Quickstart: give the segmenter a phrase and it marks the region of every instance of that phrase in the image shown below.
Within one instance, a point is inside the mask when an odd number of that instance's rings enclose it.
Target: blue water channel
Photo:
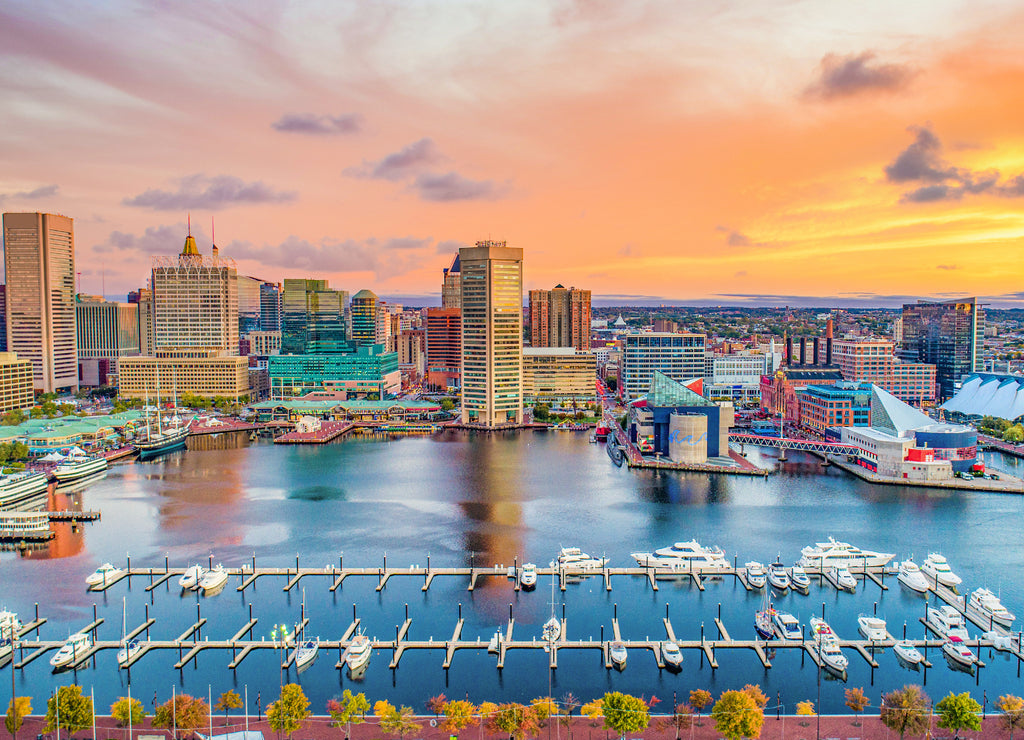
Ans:
[[[421,579],[393,577],[379,594],[376,579],[351,577],[333,594],[329,577],[311,577],[286,594],[284,578],[263,578],[242,594],[236,578],[215,598],[181,593],[173,581],[148,594],[146,578],[123,581],[104,594],[87,593],[83,579],[104,561],[139,566],[185,565],[209,559],[236,568],[256,557],[258,565],[318,567],[343,561],[350,566],[406,565],[465,566],[551,561],[560,546],[577,545],[620,566],[633,565],[628,553],[691,538],[724,547],[731,559],[795,562],[801,547],[829,536],[922,562],[930,550],[945,553],[969,590],[984,585],[999,593],[1010,610],[1024,614],[1024,550],[1021,546],[1024,496],[873,486],[807,456],[791,454],[781,473],[765,478],[629,470],[613,466],[602,445],[589,445],[585,434],[524,432],[489,435],[454,432],[430,438],[354,439],[320,447],[275,446],[264,442],[238,449],[178,453],[155,462],[119,464],[80,496],[84,508],[102,510],[102,520],[74,533],[65,524],[47,551],[0,554],[0,605],[31,619],[36,602],[46,622],[40,637],[60,640],[100,616],[99,639],[119,640],[125,603],[128,629],[155,617],[151,638],[173,640],[202,615],[204,640],[228,639],[254,615],[259,621],[253,634],[269,639],[272,625],[297,623],[304,593],[310,634],[337,640],[351,621],[354,606],[367,635],[392,640],[408,605],[411,640],[448,640],[462,604],[463,638],[487,641],[513,610],[517,640],[537,636],[552,610],[550,584],[542,580],[535,592],[516,592],[508,579],[483,578],[471,594],[463,578],[438,577],[424,594]],[[572,693],[585,701],[614,689],[660,698],[664,709],[696,687],[719,692],[755,682],[792,713],[797,701],[817,698],[819,671],[799,650],[778,650],[767,671],[752,650],[718,650],[715,672],[696,650],[685,651],[682,672],[659,671],[650,651],[632,650],[625,671],[605,670],[599,651],[559,650],[557,671],[548,671],[548,656],[540,650],[510,650],[503,672],[485,651],[458,651],[448,672],[441,668],[444,650],[406,650],[396,671],[389,670],[391,651],[377,651],[361,681],[336,668],[337,652],[325,653],[302,675],[280,671],[280,653],[257,649],[233,672],[230,651],[205,651],[179,672],[177,650],[151,651],[131,671],[131,694],[147,703],[169,699],[173,688],[197,695],[247,689],[252,712],[276,698],[281,680],[299,680],[317,712],[345,687],[420,709],[431,694],[499,701]],[[713,619],[720,613],[733,638],[750,640],[761,597],[729,577],[700,591],[689,582],[660,582],[656,593],[642,577],[617,577],[609,594],[597,577],[555,595],[557,613],[565,609],[569,639],[609,638],[615,608],[625,639],[663,639],[666,607],[679,639],[718,638]],[[950,670],[936,649],[927,675],[902,668],[890,652],[881,653],[877,670],[849,649],[850,669],[846,684],[826,676],[821,685],[821,711],[843,712],[843,689],[862,686],[876,706],[881,692],[923,680],[931,697],[969,690],[979,699],[1024,691],[1016,658],[983,650],[986,666],[975,676]],[[809,596],[788,593],[776,602],[803,622],[822,610],[840,637],[856,638],[858,615],[877,609],[893,634],[922,637],[925,600],[887,577],[888,592],[867,581],[852,595],[813,585]],[[86,669],[53,675],[46,655],[16,672],[17,691],[40,699],[58,685],[79,682],[102,709],[127,692],[128,672],[118,671],[113,651],[102,651]],[[1017,461],[988,456],[988,464],[1013,470]]]

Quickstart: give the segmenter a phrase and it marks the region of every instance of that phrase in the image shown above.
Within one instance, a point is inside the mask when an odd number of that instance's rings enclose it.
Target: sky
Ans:
[[[180,252],[190,218],[202,252],[209,251],[213,221],[220,254],[235,259],[241,273],[277,282],[287,277],[326,277],[335,288],[437,304],[442,272],[458,248],[490,238],[524,250],[525,288],[580,287],[609,303],[893,305],[906,300],[978,295],[993,305],[1024,305],[1024,55],[1024,7],[1018,2],[959,0],[832,2],[665,0],[423,0],[356,2],[80,2],[6,0],[0,14],[0,211],[52,211],[74,217],[80,290],[114,296],[145,284],[154,256]]]

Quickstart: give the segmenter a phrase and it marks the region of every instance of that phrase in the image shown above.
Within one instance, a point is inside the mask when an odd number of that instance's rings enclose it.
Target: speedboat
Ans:
[[[964,642],[959,636],[951,634],[943,644],[942,649],[944,653],[950,662],[966,668],[973,669],[977,659],[974,653]]]
[[[922,653],[907,640],[897,641],[893,646],[893,650],[899,660],[908,666],[916,669],[924,660]]]
[[[297,670],[301,670],[313,662],[317,657],[319,646],[319,638],[312,638],[301,641],[295,648],[293,654],[293,660]]]
[[[15,636],[22,629],[22,624],[16,613],[2,609],[0,612],[0,637],[6,636],[8,637]]]
[[[662,657],[667,666],[671,668],[677,668],[682,664],[683,657],[679,648],[678,644],[673,641],[667,640],[662,643],[661,649]]]
[[[536,586],[537,580],[537,576],[536,565],[532,563],[524,563],[520,576],[520,587],[526,590],[531,590]]]
[[[809,593],[810,579],[804,570],[801,566],[795,566],[790,569],[790,583],[793,590],[805,594]]]
[[[827,667],[839,673],[844,673],[848,665],[848,660],[839,647],[838,639],[824,620],[817,617],[811,617],[809,621],[818,650],[819,659]]]
[[[557,617],[553,616],[542,626],[542,636],[545,641],[552,642],[557,641],[561,633],[561,625]]]
[[[799,622],[792,614],[785,612],[776,612],[774,619],[777,634],[784,640],[802,640],[803,634]]]
[[[55,668],[62,668],[67,667],[77,662],[83,654],[89,650],[92,646],[92,640],[88,634],[79,632],[69,636],[57,653],[50,660],[50,664]]]
[[[929,589],[929,584],[919,568],[912,560],[909,559],[902,562],[900,565],[897,578],[900,583],[914,591],[921,593],[926,593]]]
[[[884,641],[888,639],[888,635],[885,620],[875,616],[863,614],[858,617],[858,627],[860,632],[868,641],[875,642]]]
[[[501,638],[501,632],[499,628],[493,635],[490,639],[488,643],[488,649],[487,647],[489,653],[499,653],[499,645]]]
[[[847,543],[838,541],[829,536],[828,542],[819,543],[801,548],[801,559],[797,562],[802,568],[813,567],[823,571],[829,567],[860,568],[884,567],[896,554],[876,552],[868,550],[863,550]]]
[[[120,648],[117,654],[117,660],[119,668],[125,668],[129,662],[142,650],[142,641],[135,639],[130,640],[123,640]]]
[[[926,607],[926,623],[936,633],[944,637],[957,636],[964,640],[969,639],[962,614],[950,605],[944,605],[937,607]]]
[[[745,562],[746,580],[750,587],[759,589],[764,587],[767,582],[767,573],[764,567],[760,562],[755,561]]]
[[[784,566],[781,562],[776,562],[769,565],[767,571],[767,579],[771,587],[781,592],[788,590],[791,584],[790,578]]]
[[[969,605],[996,624],[1009,628],[1015,620],[1015,615],[1004,607],[997,596],[987,588],[980,588],[971,593]]]
[[[920,567],[921,572],[926,576],[934,581],[951,589],[955,590],[963,580],[952,571],[946,559],[943,555],[936,553],[930,553],[928,557]]]
[[[610,646],[610,657],[613,664],[618,670],[624,669],[627,659],[627,651],[625,643],[621,641],[613,641]]]
[[[104,563],[85,579],[86,583],[91,587],[99,586],[100,585],[104,586],[118,579],[124,572],[124,570],[116,567],[109,563]]]
[[[607,563],[607,558],[594,558],[583,552],[577,547],[563,547],[560,550],[557,560],[557,566],[568,569],[579,569],[590,570],[603,568]]]
[[[223,566],[218,564],[214,568],[207,570],[198,583],[198,589],[207,594],[215,593],[224,586],[229,576]]]
[[[856,591],[856,580],[846,567],[837,567],[830,570],[830,574],[839,589],[852,593]]]
[[[372,654],[372,643],[368,637],[363,634],[358,634],[352,640],[348,649],[345,661],[350,671],[357,671],[367,664]]]
[[[672,546],[658,549],[654,553],[646,552],[638,552],[630,554],[642,567],[649,567],[675,569],[716,570],[722,570],[729,567],[724,551],[718,546],[706,547],[701,545],[695,540],[684,542],[676,542]]]
[[[178,583],[180,587],[186,590],[195,590],[207,572],[202,566],[197,564],[189,567],[179,579]]]

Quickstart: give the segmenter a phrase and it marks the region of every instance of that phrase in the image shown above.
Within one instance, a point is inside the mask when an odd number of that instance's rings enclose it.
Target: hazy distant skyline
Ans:
[[[1024,9],[1014,2],[737,2],[577,0],[498,3],[440,0],[360,3],[133,3],[113,1],[100,5],[69,2],[10,2],[0,8],[0,211],[43,210],[75,217],[77,255],[83,292],[115,295],[146,283],[152,255],[179,251],[189,211],[202,251],[209,252],[210,217],[216,215],[218,245],[245,273],[266,279],[317,276],[349,292],[371,287],[378,295],[438,295],[441,272],[454,250],[480,239],[500,239],[525,250],[525,288],[576,285],[601,296],[681,303],[793,303],[826,298],[838,305],[893,305],[893,298],[980,296],[994,305],[1024,305],[1019,267],[1024,251],[1024,63],[1019,56]]]

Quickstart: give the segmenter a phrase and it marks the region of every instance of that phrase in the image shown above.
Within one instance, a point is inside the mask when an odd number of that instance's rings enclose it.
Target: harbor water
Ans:
[[[610,593],[598,577],[553,593],[543,577],[534,592],[517,592],[507,578],[482,578],[471,593],[466,578],[437,576],[426,593],[421,578],[393,576],[379,593],[375,577],[350,577],[333,593],[330,577],[305,577],[299,587],[284,593],[285,577],[265,577],[241,594],[235,577],[220,595],[206,598],[180,592],[175,579],[148,593],[148,579],[122,581],[104,593],[87,593],[83,578],[106,560],[123,567],[129,553],[133,567],[213,563],[285,567],[337,566],[340,556],[349,568],[416,565],[440,567],[551,562],[560,546],[578,546],[619,566],[635,565],[628,554],[690,539],[723,547],[730,559],[795,562],[803,546],[832,537],[922,563],[931,550],[943,553],[964,581],[961,593],[986,585],[1015,613],[1024,613],[1024,550],[1021,546],[1024,496],[874,486],[800,453],[790,453],[781,473],[767,478],[627,469],[612,464],[603,445],[588,444],[586,433],[511,432],[492,435],[450,431],[437,436],[386,440],[354,438],[323,446],[277,446],[261,441],[240,448],[184,451],[151,462],[118,464],[79,496],[83,508],[102,510],[102,520],[72,532],[67,524],[45,551],[0,554],[0,604],[29,621],[38,602],[42,639],[61,639],[101,616],[98,639],[119,640],[125,603],[128,631],[153,616],[152,639],[173,640],[203,616],[203,640],[229,640],[253,616],[259,620],[252,634],[270,640],[272,626],[297,623],[303,596],[309,623],[306,633],[337,641],[352,620],[353,604],[367,636],[393,640],[409,606],[409,640],[449,640],[462,605],[463,639],[486,641],[514,615],[516,640],[539,637],[542,623],[565,607],[569,640],[610,638],[615,607],[624,639],[663,639],[666,605],[678,639],[719,638],[713,619],[719,614],[734,639],[754,639],[753,618],[762,598],[731,577],[707,583],[703,593],[689,581],[662,581],[655,593],[645,577],[614,577]],[[798,649],[779,649],[766,670],[752,650],[719,649],[714,672],[698,650],[686,650],[681,673],[658,670],[651,652],[631,649],[625,671],[605,670],[600,651],[561,649],[553,672],[542,650],[510,650],[502,672],[485,650],[459,650],[446,672],[442,645],[436,650],[406,650],[396,671],[389,669],[391,650],[377,651],[360,681],[335,668],[338,652],[324,653],[302,675],[280,669],[281,653],[257,649],[231,672],[231,651],[207,650],[178,672],[178,650],[151,650],[130,670],[131,694],[151,708],[176,690],[202,696],[247,688],[252,713],[276,699],[281,681],[299,680],[317,712],[346,687],[418,709],[434,694],[503,702],[571,692],[585,702],[611,689],[661,698],[663,711],[698,687],[718,693],[754,682],[792,713],[798,701],[817,698],[819,672],[808,656]],[[876,708],[882,691],[922,681],[933,698],[968,690],[980,701],[1024,690],[1016,657],[983,649],[984,668],[975,676],[949,669],[938,648],[929,650],[928,674],[903,669],[889,650],[877,656],[876,670],[851,649],[847,683],[822,675],[820,710],[844,713],[843,689],[862,686]],[[925,599],[886,577],[887,592],[867,580],[852,595],[815,583],[808,596],[786,593],[775,606],[803,622],[822,611],[840,638],[856,639],[858,615],[877,610],[893,635],[923,638]],[[114,651],[100,651],[86,668],[52,675],[47,654],[16,672],[17,690],[39,706],[55,686],[76,682],[95,694],[99,711],[128,691],[129,674],[118,670]],[[1015,472],[1017,461],[987,454],[988,465]],[[747,452],[767,465],[775,452]]]

